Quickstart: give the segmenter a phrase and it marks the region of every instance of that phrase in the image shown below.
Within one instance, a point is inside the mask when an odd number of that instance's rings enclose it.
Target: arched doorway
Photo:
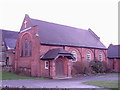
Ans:
[[[55,64],[56,68],[56,76],[59,77],[63,77],[64,75],[64,64],[63,60],[59,59],[56,60],[56,66]]]

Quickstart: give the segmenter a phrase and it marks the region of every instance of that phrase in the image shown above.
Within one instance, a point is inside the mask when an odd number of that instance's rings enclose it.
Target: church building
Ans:
[[[91,72],[91,69],[89,64],[91,60],[98,60],[102,61],[106,69],[107,67],[107,49],[100,40],[100,38],[90,29],[86,30],[58,24],[53,23],[35,19],[31,18],[27,15],[26,14],[21,27],[21,28],[18,34],[17,40],[15,44],[16,45],[15,50],[15,56],[13,62],[13,69],[14,69],[16,73],[23,75],[38,77],[46,77],[54,79],[61,78],[71,78],[73,74],[82,74],[86,72]]]

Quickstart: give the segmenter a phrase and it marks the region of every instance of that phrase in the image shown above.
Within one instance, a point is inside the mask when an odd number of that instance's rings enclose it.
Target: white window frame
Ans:
[[[49,67],[49,61],[45,61],[45,69],[48,69]]]
[[[103,61],[103,55],[101,51],[99,54],[99,60],[102,61]]]
[[[86,58],[89,63],[91,60],[91,52],[89,51],[87,51]]]
[[[72,60],[72,62],[76,62],[77,60],[77,52],[75,51],[70,52],[72,53],[75,58],[76,59]]]

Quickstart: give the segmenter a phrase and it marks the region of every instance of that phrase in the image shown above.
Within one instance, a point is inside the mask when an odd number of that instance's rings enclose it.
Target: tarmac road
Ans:
[[[12,87],[22,88],[24,86],[26,88],[102,88],[100,87],[89,85],[82,84],[82,82],[84,82],[94,80],[118,80],[118,77],[111,77],[105,78],[101,76],[100,77],[96,77],[96,78],[93,76],[85,76],[87,77],[82,77],[69,79],[65,80],[59,80],[45,79],[31,80],[33,79],[29,80],[31,79],[27,80],[2,80],[2,86],[5,87],[5,86]]]

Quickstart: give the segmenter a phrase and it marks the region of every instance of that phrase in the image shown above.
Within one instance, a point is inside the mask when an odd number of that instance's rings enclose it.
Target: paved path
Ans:
[[[94,80],[118,80],[118,77],[111,77],[105,78],[101,76],[95,78],[94,76],[88,76],[86,77],[74,78],[66,80],[59,80],[45,79],[31,80],[3,80],[2,82],[2,86],[16,87],[20,87],[19,88],[23,86],[25,86],[27,88],[57,88],[55,87],[60,88],[100,88],[100,87],[89,85],[82,84],[82,82],[84,82]]]
[[[20,87],[25,86],[27,88],[100,88],[98,87],[89,85],[85,85],[83,84],[79,81],[80,82],[76,81],[73,81],[69,82],[71,81],[61,80],[7,80],[2,82],[3,84],[1,85],[5,86],[8,85],[6,86],[13,87]]]

